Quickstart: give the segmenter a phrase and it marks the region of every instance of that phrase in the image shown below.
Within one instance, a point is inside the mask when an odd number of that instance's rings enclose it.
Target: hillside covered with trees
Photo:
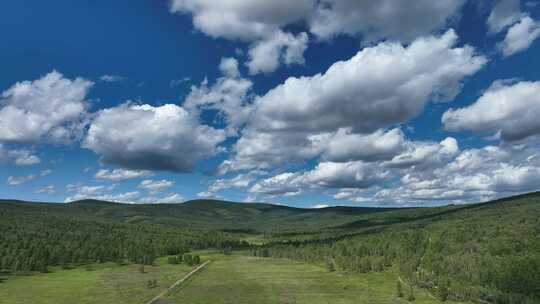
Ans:
[[[237,251],[262,257],[287,258],[325,266],[328,271],[343,271],[351,274],[389,271],[397,273],[396,292],[405,297],[405,285],[427,290],[441,300],[481,301],[489,303],[538,303],[540,296],[540,193],[526,195],[480,204],[424,208],[391,209],[338,207],[319,209],[303,209],[265,204],[245,204],[216,201],[193,201],[178,205],[126,205],[95,201],[82,201],[66,204],[55,204],[0,201],[0,267],[4,273],[17,273],[46,272],[50,266],[70,267],[76,265],[105,262],[151,264],[159,256],[181,256],[187,252],[200,249],[216,249],[226,253]]]

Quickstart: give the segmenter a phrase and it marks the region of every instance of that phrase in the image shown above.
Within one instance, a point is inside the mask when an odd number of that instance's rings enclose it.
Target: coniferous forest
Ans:
[[[167,256],[170,264],[184,263],[196,266],[201,258],[188,252],[203,249],[215,249],[227,255],[233,252],[262,257],[286,258],[323,266],[329,272],[342,272],[352,275],[365,273],[391,271],[397,272],[396,295],[405,298],[414,296],[414,289],[426,290],[440,300],[479,301],[483,303],[539,303],[540,292],[540,193],[526,195],[480,204],[426,208],[382,209],[349,209],[345,208],[301,209],[263,204],[240,204],[215,201],[196,201],[179,205],[155,206],[132,206],[93,201],[86,201],[68,204],[55,204],[12,202],[5,201],[0,204],[0,267],[4,273],[20,273],[29,274],[49,271],[50,267],[68,268],[93,263],[114,262],[120,264],[152,265],[157,257]],[[201,223],[205,220],[209,221],[206,228]]]

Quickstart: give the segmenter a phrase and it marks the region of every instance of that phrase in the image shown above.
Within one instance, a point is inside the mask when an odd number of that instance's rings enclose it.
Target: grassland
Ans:
[[[71,304],[75,303],[84,304],[88,303],[113,304],[124,304],[145,303],[191,270],[192,267],[184,265],[169,265],[165,263],[165,258],[160,258],[155,266],[145,266],[145,273],[140,273],[138,265],[129,265],[121,266],[111,263],[92,265],[92,270],[88,271],[86,267],[82,267],[68,270],[56,269],[50,273],[27,276],[8,276],[0,285],[0,304]],[[156,279],[158,286],[154,288],[147,288],[147,281]]]
[[[392,271],[378,273],[358,274],[349,274],[338,272],[326,272],[322,266],[298,262],[286,259],[260,258],[237,254],[226,256],[215,254],[208,254],[203,258],[214,260],[209,266],[179,288],[166,298],[167,303],[214,304],[250,304],[254,303],[267,304],[307,303],[312,304],[344,304],[353,303],[357,304],[368,303],[408,303],[408,301],[396,297],[396,276]],[[416,303],[422,304],[442,303],[423,291],[415,289]],[[408,289],[404,288],[407,295]],[[458,303],[449,301],[447,303]]]
[[[265,304],[308,303],[313,304],[382,303],[408,303],[407,301],[396,297],[396,276],[392,271],[363,274],[350,274],[339,272],[326,272],[322,266],[283,259],[253,257],[238,253],[227,255],[207,251],[201,253],[204,260],[211,259],[212,263],[163,299],[161,303],[220,304],[247,304],[258,303]],[[157,266],[147,266],[144,273],[140,273],[137,265],[120,266],[110,263],[94,265],[90,272],[85,267],[67,270],[55,269],[52,273],[27,276],[10,276],[0,284],[0,304],[65,304],[79,303],[126,304],[145,303],[190,271],[191,267],[183,265],[166,265],[163,259],[159,259]],[[440,303],[424,291],[415,289],[416,304],[431,304]],[[157,279],[158,288],[149,288],[145,285],[149,279]],[[406,295],[409,289],[403,288]]]

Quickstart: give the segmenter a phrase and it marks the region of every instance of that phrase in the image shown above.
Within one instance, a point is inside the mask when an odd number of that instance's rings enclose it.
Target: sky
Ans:
[[[25,0],[0,3],[0,198],[62,203],[89,198],[128,203],[180,203],[190,199],[209,198],[246,202],[265,202],[313,208],[337,205],[362,206],[425,206],[478,202],[540,189],[540,1],[498,0],[420,0],[413,3],[396,0],[369,1],[359,0],[186,0],[48,1]]]

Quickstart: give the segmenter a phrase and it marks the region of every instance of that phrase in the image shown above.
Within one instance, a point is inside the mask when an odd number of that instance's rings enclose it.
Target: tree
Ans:
[[[169,264],[178,264],[178,258],[175,256],[170,256],[169,258],[168,256],[168,260],[167,258]]]
[[[449,282],[447,279],[443,279],[439,284],[438,289],[438,296],[441,301],[443,301],[443,302],[447,300],[449,296]]]
[[[412,284],[409,284],[409,294],[407,298],[408,301],[415,301],[415,297],[413,288]]]
[[[404,294],[403,293],[401,281],[398,278],[396,286],[396,291],[397,297],[402,298],[403,298]]]
[[[335,270],[334,262],[333,262],[331,258],[327,258],[325,261],[325,266],[327,271],[330,272],[334,272]]]

